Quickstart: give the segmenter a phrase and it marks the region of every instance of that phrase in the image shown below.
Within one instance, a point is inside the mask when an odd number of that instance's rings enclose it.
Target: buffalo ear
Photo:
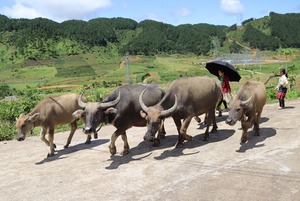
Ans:
[[[40,114],[38,113],[35,114],[28,117],[28,119],[29,121],[34,122],[36,121]]]
[[[146,113],[142,110],[140,110],[140,114],[142,118],[146,118],[147,114],[148,113]]]
[[[105,109],[105,113],[106,115],[111,114],[116,114],[117,113],[117,109],[116,109],[112,107],[108,108],[106,111]]]
[[[78,110],[77,110],[73,113],[72,114],[73,117],[77,118],[81,118],[83,116],[84,110],[80,109]]]

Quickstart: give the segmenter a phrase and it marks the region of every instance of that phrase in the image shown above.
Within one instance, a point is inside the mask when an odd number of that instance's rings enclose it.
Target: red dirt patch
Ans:
[[[58,85],[46,86],[42,86],[38,89],[46,89],[61,88],[76,88],[80,86],[78,85],[69,85],[63,84],[65,85]]]

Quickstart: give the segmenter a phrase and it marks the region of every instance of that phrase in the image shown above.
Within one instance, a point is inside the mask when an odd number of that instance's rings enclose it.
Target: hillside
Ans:
[[[68,55],[83,55],[89,53],[96,53],[105,58],[117,57],[123,55],[127,52],[134,55],[140,54],[145,55],[155,55],[164,53],[171,54],[182,54],[209,55],[216,45],[225,52],[240,52],[243,48],[231,47],[237,44],[226,44],[227,40],[239,41],[239,43],[247,45],[251,48],[258,48],[262,50],[272,50],[282,47],[286,47],[300,48],[300,14],[283,14],[270,13],[270,15],[260,19],[249,19],[244,21],[241,26],[234,25],[230,27],[205,24],[186,24],[175,26],[150,20],[146,20],[138,23],[131,19],[117,18],[98,18],[87,21],[73,20],[66,21],[59,23],[43,18],[38,18],[30,20],[26,19],[11,19],[0,14],[0,48],[1,66],[12,64],[24,64],[28,60],[35,60],[56,59]]]
[[[199,69],[199,64],[213,58],[223,57],[232,53],[237,54],[248,54],[254,57],[257,51],[273,51],[279,48],[300,48],[300,32],[299,28],[300,20],[300,14],[283,14],[270,13],[270,15],[260,19],[249,19],[244,21],[241,26],[233,25],[229,27],[206,24],[184,24],[177,26],[149,20],[138,23],[131,19],[117,18],[98,18],[87,21],[71,20],[59,23],[43,18],[37,18],[32,20],[24,19],[11,19],[0,14],[0,80],[0,84],[6,84],[18,88],[26,86],[45,86],[62,84],[77,85],[108,85],[117,86],[126,80],[126,76],[132,76],[138,83],[153,73],[159,75],[147,80],[149,82],[159,78],[165,82],[186,74],[199,75]],[[130,72],[126,67],[126,60],[125,55],[128,51],[129,56],[140,55],[140,59],[129,62]],[[179,57],[190,57],[191,63],[180,63]],[[163,62],[159,57],[166,57]],[[173,73],[168,70],[173,67]],[[271,52],[270,57],[274,57]]]

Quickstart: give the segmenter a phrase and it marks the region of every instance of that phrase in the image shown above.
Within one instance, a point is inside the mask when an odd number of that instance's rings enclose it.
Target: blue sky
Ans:
[[[192,24],[205,23],[217,25],[225,25],[230,26],[234,24],[239,24],[243,21],[250,18],[261,18],[268,15],[271,11],[282,14],[289,13],[300,13],[300,1],[294,0],[0,0],[0,14],[13,18],[27,18],[32,19],[38,17],[44,17],[59,22],[72,19],[76,19],[87,20],[100,17],[105,17],[109,18],[116,17],[120,17],[129,18],[139,22],[146,19],[150,19],[174,25],[187,24]]]

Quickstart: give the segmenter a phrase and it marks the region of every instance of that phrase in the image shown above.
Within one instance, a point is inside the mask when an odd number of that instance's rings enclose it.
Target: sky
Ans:
[[[241,24],[242,21],[252,18],[258,19],[269,15],[270,11],[282,14],[291,13],[300,13],[300,1],[296,0],[0,0],[0,14],[4,15],[11,18],[26,18],[31,19],[41,17],[49,19],[58,22],[75,19],[87,21],[91,19],[104,17],[108,18],[119,17],[132,19],[138,22],[148,19],[174,25],[206,23],[216,25],[223,25],[230,26],[234,24]]]

